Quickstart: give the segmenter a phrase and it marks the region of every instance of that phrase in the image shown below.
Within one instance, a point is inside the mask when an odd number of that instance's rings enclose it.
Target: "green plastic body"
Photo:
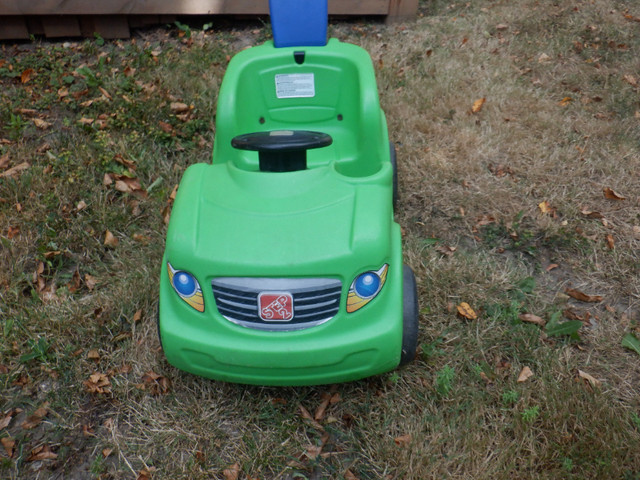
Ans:
[[[362,48],[332,39],[323,47],[274,48],[271,42],[241,52],[232,59],[220,89],[217,112],[213,164],[196,164],[187,169],[180,184],[169,223],[160,284],[159,330],[166,359],[175,367],[205,377],[232,382],[266,385],[304,385],[349,381],[388,371],[399,365],[402,339],[402,259],[400,226],[393,220],[392,197],[392,176],[386,120],[379,103],[373,67],[369,56]],[[238,277],[256,279],[328,279],[342,282],[338,313],[322,324],[291,331],[255,329],[232,322],[218,311],[212,288],[212,280]],[[286,129],[302,129],[328,133],[334,139],[331,146],[308,151],[308,169],[283,173],[259,172],[257,152],[232,149],[231,138],[241,134]],[[378,270],[385,264],[389,265],[386,281],[375,298],[355,312],[347,313],[347,295],[354,279],[364,272]],[[201,286],[204,312],[197,311],[176,293],[169,277],[167,262],[175,269],[190,272]],[[304,62],[297,62],[293,52],[304,51]],[[288,90],[286,83],[301,79],[301,84]]]

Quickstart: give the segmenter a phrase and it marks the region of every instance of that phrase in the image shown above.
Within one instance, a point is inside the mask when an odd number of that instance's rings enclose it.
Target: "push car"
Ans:
[[[394,220],[394,205],[397,194],[395,150],[389,139],[385,115],[381,108],[372,62],[365,49],[333,39],[326,41],[327,21],[326,2],[300,2],[296,0],[271,0],[274,40],[238,53],[229,64],[219,92],[212,163],[191,165],[184,173],[173,205],[161,270],[158,324],[162,347],[169,363],[184,371],[221,381],[265,385],[306,385],[351,381],[388,371],[413,360],[418,337],[418,311],[415,278],[410,268],[403,264],[400,227]]]

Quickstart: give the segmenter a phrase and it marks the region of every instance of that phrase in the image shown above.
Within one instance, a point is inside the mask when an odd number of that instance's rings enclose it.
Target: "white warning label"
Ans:
[[[307,74],[278,74],[275,76],[276,94],[278,98],[296,98],[315,97],[315,86],[314,75],[312,72]]]

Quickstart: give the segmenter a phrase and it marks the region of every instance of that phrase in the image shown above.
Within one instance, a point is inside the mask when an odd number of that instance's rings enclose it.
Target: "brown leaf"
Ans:
[[[110,381],[107,375],[97,372],[90,375],[88,380],[83,381],[86,389],[89,393],[104,394],[110,393]]]
[[[302,417],[309,422],[312,426],[321,431],[324,431],[324,427],[320,424],[312,417],[310,413],[304,406],[300,405],[299,407]]]
[[[166,394],[170,391],[170,380],[166,377],[158,374],[152,371],[149,371],[143,375],[142,380],[143,381],[142,388],[148,391],[153,395],[157,395]]]
[[[15,443],[16,443],[14,439],[10,437],[2,437],[0,440],[9,458],[13,457]]]
[[[0,178],[4,177],[6,178],[10,178],[15,176],[22,172],[30,167],[30,164],[27,162],[23,162],[1,173],[0,174]]]
[[[8,427],[15,412],[13,409],[6,414],[4,418],[0,419],[0,430],[4,429],[4,428]]]
[[[0,157],[0,168],[3,169],[7,167],[9,163],[9,155],[8,153]]]
[[[103,244],[106,246],[115,248],[118,244],[119,242],[117,238],[108,230],[106,230],[105,234],[105,238]]]
[[[91,349],[87,354],[87,359],[96,361],[100,360],[100,355],[97,349]]]
[[[597,388],[601,385],[601,381],[598,380],[591,375],[583,371],[579,370],[578,371],[579,377],[587,381],[591,384],[592,387]]]
[[[57,454],[51,451],[50,447],[47,445],[42,445],[32,450],[29,456],[26,461],[30,462],[33,461],[39,461],[44,460],[53,459],[57,458]]]
[[[475,114],[479,113],[482,109],[486,101],[486,97],[482,97],[482,98],[476,100],[473,104],[471,110],[472,113]]]
[[[570,104],[573,100],[573,98],[568,96],[566,97],[565,97],[559,102],[557,103],[561,106],[566,106]]]
[[[95,119],[84,117],[77,121],[82,125],[90,125],[94,123]]]
[[[35,72],[32,68],[29,68],[24,70],[21,74],[21,83],[24,84],[28,83],[31,79],[34,76]]]
[[[237,480],[241,469],[239,463],[238,464],[237,462],[232,465],[224,469],[223,472],[224,480]]]
[[[623,196],[616,192],[612,189],[608,187],[607,187],[603,189],[603,191],[605,198],[612,200],[625,200],[626,197]]]
[[[170,104],[170,108],[172,112],[177,114],[179,113],[183,113],[187,112],[191,109],[190,106],[184,103],[178,102],[173,102]]]
[[[475,311],[471,308],[469,304],[465,302],[461,302],[457,307],[457,311],[458,315],[470,320],[475,320],[477,319],[477,315]]]
[[[42,130],[49,128],[52,124],[39,118],[33,118],[32,120],[35,125],[38,129],[44,129]]]
[[[594,211],[589,210],[585,208],[584,207],[581,211],[582,214],[589,218],[595,219],[599,219],[603,218],[603,216],[600,212]]]
[[[638,87],[639,83],[637,78],[630,74],[628,74],[623,76],[623,80],[628,83],[634,87]]]
[[[531,369],[527,366],[525,366],[521,371],[518,377],[517,381],[518,383],[522,383],[526,381],[533,376],[534,376],[534,374]]]
[[[405,447],[411,443],[412,437],[410,434],[406,434],[395,438],[394,439],[395,444],[399,446],[400,447]]]
[[[142,310],[137,310],[134,314],[133,319],[132,319],[134,323],[140,321],[142,317]]]
[[[546,325],[546,321],[540,317],[536,315],[528,313],[523,313],[519,315],[519,319],[524,322],[532,323],[540,326],[543,327]]]
[[[615,249],[615,241],[613,235],[609,234],[607,236],[606,234],[605,240],[608,248],[611,250]]]
[[[175,132],[174,131],[173,127],[169,124],[165,122],[159,120],[158,125],[162,131],[168,134],[172,134]]]
[[[344,479],[347,480],[359,480],[348,468],[344,473]]]
[[[47,416],[48,410],[48,403],[46,403],[41,406],[20,425],[24,429],[31,429],[35,427],[40,424],[43,418]]]
[[[81,200],[76,206],[76,211],[79,212],[87,208],[87,205],[85,201],[83,200]]]
[[[457,247],[453,247],[448,245],[440,245],[435,248],[435,250],[442,254],[446,256],[452,256],[457,249]]]
[[[571,297],[577,300],[590,303],[599,302],[603,300],[603,297],[599,295],[588,295],[576,289],[566,288],[565,293]]]
[[[112,184],[113,182],[113,178],[110,173],[105,173],[103,177],[103,182],[102,182],[104,186],[108,186]]]
[[[91,291],[96,287],[97,281],[96,277],[92,276],[88,274],[85,274],[84,278],[85,286],[86,284],[88,290]]]
[[[539,202],[538,207],[543,214],[545,214],[549,215],[553,218],[557,217],[556,216],[557,210],[556,208],[551,206],[548,201],[544,201],[540,203]]]
[[[113,450],[112,448],[105,448],[102,450],[102,454],[104,458],[106,458],[110,456],[112,454]]]
[[[112,100],[112,97],[107,90],[102,87],[99,86],[98,88],[104,97],[105,97],[109,100]]]
[[[145,467],[139,471],[136,480],[151,480],[152,478],[152,473],[156,471],[156,467]]]
[[[331,398],[331,393],[327,392],[325,392],[322,396],[322,401],[316,410],[315,414],[314,415],[314,419],[317,421],[321,421],[324,417],[326,409],[328,406],[330,402]]]
[[[8,228],[7,234],[7,238],[10,239],[14,238],[16,236],[20,233],[20,227],[18,226],[11,226],[11,224]]]

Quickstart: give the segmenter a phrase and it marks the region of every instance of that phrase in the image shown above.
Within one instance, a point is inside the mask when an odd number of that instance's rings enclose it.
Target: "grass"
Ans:
[[[638,88],[639,13],[624,2],[595,1],[566,4],[545,0],[517,2],[422,2],[416,23],[386,27],[372,19],[331,23],[331,35],[367,48],[376,68],[381,98],[399,157],[400,200],[397,218],[403,227],[406,260],[417,273],[421,313],[420,347],[417,359],[403,370],[335,387],[261,388],[211,382],[175,370],[164,361],[156,334],[157,283],[165,229],[164,214],[171,193],[188,164],[208,161],[213,143],[216,95],[229,57],[240,49],[263,41],[271,34],[266,26],[240,23],[205,29],[186,25],[137,33],[133,39],[112,42],[97,38],[77,42],[5,44],[0,47],[0,173],[27,162],[14,176],[0,178],[0,313],[3,335],[0,344],[0,393],[3,478],[210,478],[232,478],[231,468],[237,462],[241,478],[287,479],[564,478],[640,478],[639,356],[620,344],[627,334],[640,335],[639,215],[640,119]],[[327,394],[336,396],[319,422],[309,421],[301,407],[313,415]],[[604,299],[586,304],[567,296],[568,286]],[[455,314],[460,302],[468,302],[479,318],[470,321]],[[527,312],[548,321],[546,329],[520,319]],[[605,198],[606,187],[624,196],[624,201]],[[517,382],[523,367],[530,367],[533,377]],[[578,369],[595,377],[596,386],[578,376]],[[91,383],[93,373],[101,373],[109,384]],[[471,113],[473,103],[485,97],[481,111]],[[107,230],[118,240],[104,245]],[[577,317],[584,324],[571,336]]]

